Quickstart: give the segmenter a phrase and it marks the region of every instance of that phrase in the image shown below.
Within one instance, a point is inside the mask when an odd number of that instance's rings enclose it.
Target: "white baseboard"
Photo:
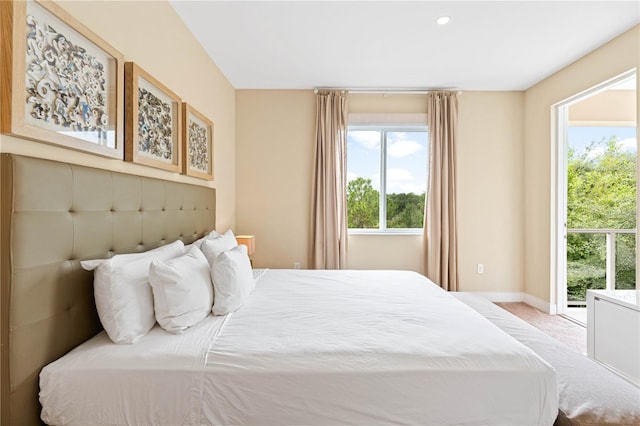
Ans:
[[[533,296],[525,293],[523,301],[527,304],[536,308],[542,311],[553,315],[557,314],[557,307],[556,305]]]
[[[554,315],[557,313],[557,309],[556,305],[533,296],[526,293],[518,292],[470,292],[479,295],[493,302],[523,302],[541,311]]]
[[[519,292],[469,292],[471,293],[479,295],[493,302],[524,302],[524,297],[523,293]]]

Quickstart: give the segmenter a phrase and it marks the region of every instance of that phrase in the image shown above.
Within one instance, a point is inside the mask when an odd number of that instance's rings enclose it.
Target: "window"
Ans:
[[[348,227],[352,233],[363,232],[421,232],[423,225],[428,163],[427,130],[426,125],[350,125],[347,132],[347,197]]]

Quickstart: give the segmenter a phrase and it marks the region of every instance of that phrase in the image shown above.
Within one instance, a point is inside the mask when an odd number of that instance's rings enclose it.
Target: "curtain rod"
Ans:
[[[427,94],[430,92],[441,90],[456,90],[454,89],[433,89],[429,90],[425,89],[356,89],[334,88],[323,88],[319,89],[317,88],[313,91],[315,95],[320,90],[340,90],[345,91],[349,93],[366,94],[390,94],[388,95],[397,94]],[[462,95],[463,91],[458,91],[457,94]]]

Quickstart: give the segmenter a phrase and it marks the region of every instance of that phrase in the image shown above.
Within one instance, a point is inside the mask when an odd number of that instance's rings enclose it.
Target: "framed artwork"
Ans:
[[[125,140],[125,160],[178,173],[182,172],[181,137],[181,101],[179,97],[150,75],[132,62],[126,62],[125,67],[125,121],[126,125]]]
[[[0,111],[0,132],[101,155],[122,159],[124,145],[123,126],[124,64],[123,55],[53,2],[29,0],[25,1],[0,1],[3,54],[1,59],[3,100]]]
[[[202,114],[186,103],[183,103],[183,174],[203,179],[213,180],[213,122],[207,118]]]

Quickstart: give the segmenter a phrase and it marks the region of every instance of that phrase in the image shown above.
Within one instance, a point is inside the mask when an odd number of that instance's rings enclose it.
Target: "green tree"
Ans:
[[[602,228],[631,229],[635,228],[636,184],[636,154],[624,151],[617,136],[613,136],[608,140],[603,139],[590,144],[582,155],[576,157],[575,150],[570,150],[568,165],[568,228]]]
[[[347,183],[348,228],[355,229],[379,228],[379,209],[380,195],[378,191],[373,188],[371,179],[359,177]],[[425,193],[420,195],[412,193],[400,193],[396,194],[387,194],[386,204],[387,210],[387,228],[422,228],[424,217]]]
[[[424,215],[425,193],[419,194],[409,193],[387,194],[387,228],[423,228]]]
[[[604,228],[621,229],[636,229],[636,154],[624,151],[618,137],[613,136],[608,139],[592,142],[581,155],[576,155],[576,151],[570,148],[568,159],[567,228],[600,229]],[[569,234],[567,243],[568,279],[567,283],[569,300],[585,300],[586,289],[604,288],[606,279],[605,275],[606,253],[605,234]],[[636,243],[634,234],[618,234],[616,238],[616,288],[635,288],[635,255]]]
[[[348,220],[348,227],[356,229],[371,228],[378,228],[379,220],[379,192],[373,188],[371,179],[367,179],[360,177],[348,182],[347,192]]]

